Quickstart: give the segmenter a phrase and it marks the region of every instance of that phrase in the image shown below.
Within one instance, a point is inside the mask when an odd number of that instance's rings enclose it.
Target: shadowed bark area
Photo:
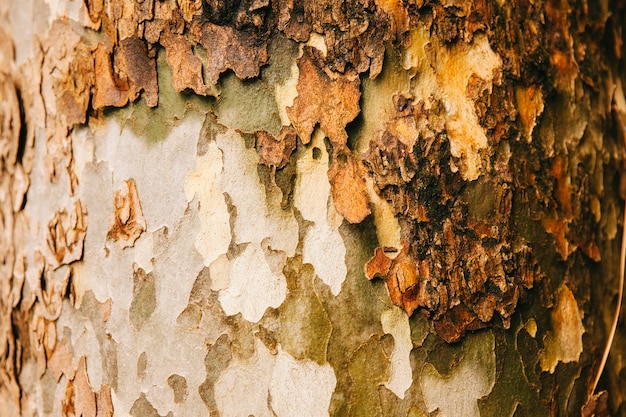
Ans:
[[[0,0],[0,409],[9,416],[209,415],[506,416],[626,415],[622,358],[626,344],[622,320],[598,388],[594,386],[618,302],[626,137],[624,0],[534,1],[268,0],[145,0],[25,1]]]

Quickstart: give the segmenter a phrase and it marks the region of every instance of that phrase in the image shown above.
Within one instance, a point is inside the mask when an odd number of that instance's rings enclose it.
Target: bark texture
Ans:
[[[626,415],[625,335],[621,324],[600,388],[608,393],[590,398],[617,301],[626,127],[624,0],[563,1],[281,0],[154,0],[0,1],[0,409],[5,416],[314,416],[513,416]]]

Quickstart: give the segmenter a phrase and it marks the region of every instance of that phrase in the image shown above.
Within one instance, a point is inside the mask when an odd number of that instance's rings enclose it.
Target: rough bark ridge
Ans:
[[[623,17],[625,1],[477,2],[376,0],[323,1],[91,0],[50,4],[32,0],[24,8],[12,1],[0,1],[0,44],[0,407],[10,415],[106,416],[210,413],[214,415],[438,415],[575,415],[587,400],[615,303],[621,206],[619,185],[624,159],[626,114]],[[613,413],[626,416],[621,356],[614,354],[604,383]],[[624,347],[623,327],[614,344]],[[249,401],[232,401],[244,391]],[[185,354],[201,360],[184,362]]]

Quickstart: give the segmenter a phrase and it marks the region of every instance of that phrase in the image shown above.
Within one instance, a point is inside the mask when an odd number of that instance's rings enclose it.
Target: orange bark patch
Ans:
[[[123,183],[121,190],[117,191],[114,196],[114,212],[112,216],[107,237],[119,243],[122,248],[132,247],[142,232],[146,230],[146,222],[143,216],[139,200],[135,183],[132,179]]]
[[[264,130],[256,132],[256,147],[260,157],[260,163],[280,169],[284,167],[288,163],[291,156],[296,147],[296,131],[292,128],[284,125],[276,138],[270,133]]]
[[[68,125],[71,125],[85,122],[91,95],[91,88],[94,83],[94,61],[90,50],[82,43],[78,43],[75,47],[75,54],[73,59],[69,65],[68,72],[65,77],[61,78],[56,86],[57,90],[56,99],[57,108],[65,115]]]
[[[74,212],[68,213],[65,209],[58,211],[48,225],[47,245],[52,257],[49,261],[54,267],[64,264],[68,264],[81,258],[83,253],[83,247],[86,230],[86,222],[87,212],[83,209],[79,199],[74,203]]]
[[[367,263],[365,267],[365,272],[367,277],[371,280],[375,278],[382,278],[386,277],[389,272],[392,262],[390,258],[386,256],[382,248],[379,247],[375,249],[374,255]]]
[[[384,279],[392,302],[396,305],[404,309],[409,316],[413,313],[416,308],[421,305],[423,300],[420,297],[419,276],[416,264],[407,254],[407,250],[403,249],[401,253],[393,260],[386,256],[383,249],[377,247],[374,255],[367,263],[365,269],[366,275],[370,280],[379,277]]]
[[[366,186],[363,176],[363,170],[362,163],[353,158],[347,148],[334,158],[328,173],[334,205],[338,212],[350,223],[360,223],[366,216],[370,214]]]
[[[457,341],[468,331],[477,330],[485,327],[488,325],[482,322],[462,304],[460,304],[447,311],[447,312],[441,319],[434,321],[434,329],[441,338],[448,343],[453,343]]]
[[[113,73],[110,50],[103,44],[99,44],[94,52],[95,60],[95,71],[96,75],[92,105],[94,109],[101,109],[108,106],[117,107],[122,107],[128,103],[130,94],[128,84],[122,80],[117,79]]]
[[[305,47],[303,56],[298,60],[299,76],[297,87],[298,94],[292,107],[287,108],[288,117],[297,130],[299,136],[304,144],[309,143],[313,130],[318,123],[334,145],[345,145],[348,137],[344,127],[357,116],[360,110],[359,104],[360,94],[360,81],[356,74],[346,73],[345,75],[322,69],[317,63],[314,50],[310,47]]]
[[[190,43],[185,36],[174,34],[168,30],[162,34],[160,40],[166,51],[166,59],[172,71],[172,80],[175,90],[180,92],[186,89],[192,89],[196,94],[205,95],[209,94],[211,89],[204,84],[202,70],[202,64],[199,58],[194,55]]]

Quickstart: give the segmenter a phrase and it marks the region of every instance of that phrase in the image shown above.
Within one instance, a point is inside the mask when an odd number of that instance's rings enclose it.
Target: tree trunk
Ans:
[[[79,1],[0,0],[0,415],[5,416],[435,416],[517,416],[626,415],[622,357],[626,354],[625,325],[619,325],[604,372],[603,357],[621,295],[619,266],[625,186],[620,193],[626,135],[624,1],[489,1],[357,0],[341,1],[89,0]]]

